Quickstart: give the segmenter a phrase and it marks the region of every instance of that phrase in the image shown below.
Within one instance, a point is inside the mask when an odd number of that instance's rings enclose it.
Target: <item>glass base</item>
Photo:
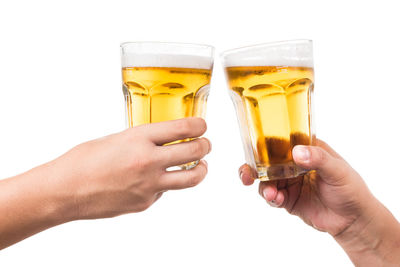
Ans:
[[[195,161],[181,165],[177,166],[182,170],[189,170],[197,166],[199,162],[200,161]]]
[[[170,167],[166,170],[168,171],[185,170],[189,170],[197,166],[199,162],[200,161],[192,161],[194,162],[187,163],[182,165]]]
[[[292,162],[293,163],[288,163],[269,166],[268,167],[264,166],[257,166],[257,170],[258,178],[262,181],[274,180],[285,179],[294,178],[305,174],[309,171],[296,165]]]

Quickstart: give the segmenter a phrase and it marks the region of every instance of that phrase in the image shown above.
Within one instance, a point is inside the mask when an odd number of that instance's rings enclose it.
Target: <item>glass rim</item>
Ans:
[[[198,48],[206,48],[210,49],[214,52],[215,51],[215,47],[211,45],[207,44],[194,43],[178,42],[158,41],[126,41],[128,42],[124,42],[120,43],[120,47],[123,48],[130,45],[165,45],[180,46]]]
[[[215,57],[215,49],[213,46],[202,44],[182,43],[176,42],[144,41],[140,41],[136,42],[129,42],[121,43],[121,62],[123,67],[136,66],[143,66],[176,67],[194,68],[205,69],[212,69]]]
[[[232,54],[249,51],[253,49],[262,48],[273,47],[277,47],[281,45],[292,44],[313,44],[313,40],[309,39],[292,39],[294,40],[275,41],[271,42],[261,43],[253,45],[249,45],[236,48],[230,49],[224,51],[219,54],[220,58],[224,58],[229,55]]]

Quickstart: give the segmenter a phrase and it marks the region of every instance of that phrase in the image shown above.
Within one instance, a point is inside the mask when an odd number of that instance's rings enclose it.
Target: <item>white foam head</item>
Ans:
[[[122,67],[171,67],[186,68],[207,69],[211,69],[213,65],[213,58],[214,48],[210,46],[190,44],[174,43],[139,42],[135,43],[125,43],[121,44],[122,51],[121,55]]]
[[[225,66],[227,67],[244,66],[282,66],[305,67],[313,67],[312,40],[292,40],[294,41],[289,41],[270,43],[246,47],[226,51],[221,56]]]

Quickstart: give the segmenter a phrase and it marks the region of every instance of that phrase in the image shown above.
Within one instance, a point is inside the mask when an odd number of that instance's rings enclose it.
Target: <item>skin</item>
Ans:
[[[0,181],[0,249],[4,248],[41,231],[60,224],[75,220],[113,217],[123,214],[143,211],[147,209],[167,191],[187,188],[195,186],[201,182],[207,173],[207,163],[203,160],[195,167],[189,170],[167,171],[168,167],[174,166],[201,159],[211,151],[211,143],[205,138],[198,138],[193,141],[165,146],[163,144],[187,138],[195,138],[204,134],[206,130],[206,122],[200,118],[188,118],[179,120],[144,125],[125,130],[125,131],[81,144],[54,160],[22,174]]]
[[[400,266],[400,225],[393,216],[371,193],[361,177],[344,159],[325,143],[319,140],[316,146],[296,146],[293,150],[293,158],[297,165],[309,170],[314,170],[304,176],[285,180],[261,182],[259,186],[259,194],[272,206],[286,209],[290,214],[298,216],[307,224],[320,231],[329,233],[341,246],[356,266]],[[240,166],[239,174],[244,185],[251,185],[254,181],[255,173],[247,164]]]

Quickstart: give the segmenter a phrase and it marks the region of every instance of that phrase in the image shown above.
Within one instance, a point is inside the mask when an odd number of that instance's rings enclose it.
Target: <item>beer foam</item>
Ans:
[[[122,56],[122,67],[169,67],[184,68],[207,69],[211,69],[213,65],[213,58],[209,57],[193,55],[175,54],[164,54],[160,53],[154,54],[155,53],[138,54],[130,53]]]
[[[282,66],[305,67],[313,67],[312,40],[295,40],[293,41],[277,42],[252,46],[229,50],[221,54],[225,67],[254,66]]]

